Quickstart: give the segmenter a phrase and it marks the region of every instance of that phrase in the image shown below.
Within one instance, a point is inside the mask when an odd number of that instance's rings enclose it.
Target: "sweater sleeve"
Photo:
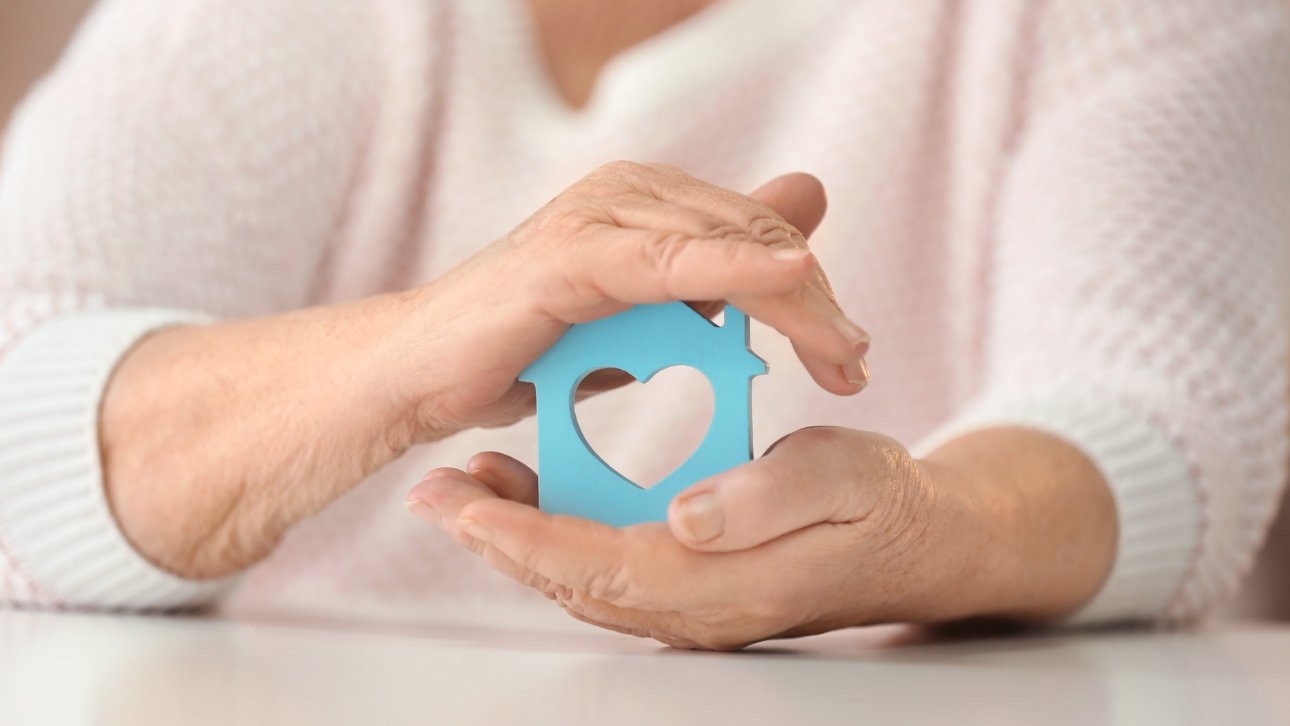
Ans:
[[[1021,424],[1054,433],[1083,450],[1100,469],[1112,489],[1119,515],[1117,562],[1098,595],[1074,618],[1076,622],[1193,619],[1231,595],[1251,562],[1274,512],[1287,474],[1287,323],[1281,289],[1290,269],[1290,32],[1284,11],[1274,3],[1177,36],[1169,45],[1105,71],[1097,83],[1065,86],[1070,93],[1035,111],[1017,145],[999,202],[996,245],[990,265],[986,385],[976,400],[932,439],[991,424]]]
[[[98,406],[115,363],[145,334],[165,326],[276,312],[305,304],[355,174],[378,80],[369,3],[109,0],[92,14],[59,64],[19,109],[7,136],[0,169],[0,604],[143,609],[190,606],[216,595],[222,583],[188,582],[160,570],[136,553],[116,525],[104,494],[97,433]]]

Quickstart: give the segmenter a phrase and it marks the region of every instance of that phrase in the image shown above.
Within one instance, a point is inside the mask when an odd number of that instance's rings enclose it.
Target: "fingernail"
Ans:
[[[798,263],[805,259],[811,255],[811,251],[807,249],[795,248],[776,249],[772,254],[772,259],[783,262],[790,263]]]
[[[696,543],[705,543],[718,537],[724,532],[724,513],[716,495],[710,492],[704,492],[682,500],[678,505],[678,523],[683,534]]]
[[[490,538],[490,532],[482,525],[474,519],[466,518],[460,518],[456,520],[456,524],[459,529],[472,537],[482,542],[488,542]]]
[[[843,363],[842,370],[847,381],[852,384],[863,388],[867,386],[870,378],[870,374],[865,361],[862,357],[852,362]]]
[[[835,321],[836,328],[843,338],[854,348],[856,353],[861,357],[867,354],[871,340],[870,335],[858,325],[843,315],[839,315]]]
[[[408,510],[417,517],[433,524],[441,524],[441,518],[437,510],[424,500],[418,499],[409,500],[406,504]]]
[[[497,488],[501,484],[498,480],[493,471],[485,468],[477,468],[472,470],[468,468],[467,473],[484,484],[486,486],[490,488]]]

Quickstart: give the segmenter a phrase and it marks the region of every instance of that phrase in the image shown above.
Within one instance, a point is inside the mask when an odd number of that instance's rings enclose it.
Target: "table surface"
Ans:
[[[1010,724],[1290,724],[1290,627],[1250,623],[1213,625],[1194,632],[1120,632],[982,637],[931,637],[906,628],[870,628],[766,644],[735,654],[684,652],[609,633],[580,634],[470,628],[347,629],[233,620],[0,611],[0,725],[79,724],[382,724],[393,723],[568,724],[695,723],[707,724],[897,723]]]

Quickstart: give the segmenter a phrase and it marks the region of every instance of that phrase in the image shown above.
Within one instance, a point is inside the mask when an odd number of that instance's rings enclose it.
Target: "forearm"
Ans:
[[[143,339],[121,360],[105,392],[100,415],[100,437],[106,494],[121,529],[137,550],[162,568],[189,578],[217,577],[237,572],[268,554],[289,526],[321,508],[402,451],[413,437],[400,415],[400,403],[388,382],[392,357],[381,347],[394,344],[398,315],[391,295],[342,306],[318,308],[251,320],[161,330]]]
[[[937,536],[947,557],[955,560],[952,570],[963,574],[955,582],[954,610],[948,617],[1001,616],[1032,620],[1050,620],[1071,613],[1095,595],[1114,563],[1117,533],[1115,503],[1102,475],[1089,459],[1069,443],[1040,431],[1017,427],[997,427],[967,433],[944,444],[923,459],[921,465],[939,492],[938,497],[952,501],[946,527],[959,537]]]

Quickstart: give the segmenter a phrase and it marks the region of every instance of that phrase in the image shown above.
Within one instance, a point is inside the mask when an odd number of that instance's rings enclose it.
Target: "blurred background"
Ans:
[[[15,104],[19,101],[34,80],[44,73],[57,58],[63,47],[88,8],[93,4],[93,0],[0,0],[0,129],[4,128]]]
[[[94,0],[0,0],[0,133],[5,127],[14,107],[38,79],[51,68]],[[1290,621],[1290,514],[1283,509],[1240,599],[1229,609],[1228,615],[1277,619]],[[0,159],[4,153],[0,146]]]

